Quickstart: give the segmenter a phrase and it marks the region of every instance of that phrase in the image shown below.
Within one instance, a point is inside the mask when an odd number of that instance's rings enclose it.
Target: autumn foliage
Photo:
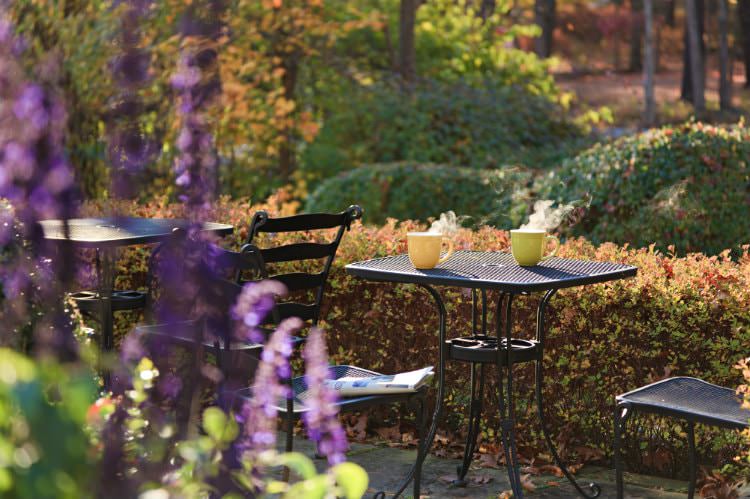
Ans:
[[[725,253],[714,257],[695,253],[682,257],[656,251],[654,247],[634,248],[607,243],[596,246],[583,239],[568,239],[562,246],[558,256],[625,263],[638,266],[638,276],[628,280],[560,291],[551,301],[548,324],[546,410],[565,457],[579,462],[605,459],[611,451],[611,417],[615,395],[644,384],[675,375],[696,376],[724,386],[737,386],[742,378],[732,366],[747,355],[750,334],[750,255],[747,248],[734,260]],[[355,225],[342,241],[333,269],[322,315],[329,334],[329,349],[334,361],[355,364],[384,372],[395,372],[435,364],[437,357],[437,318],[431,298],[414,286],[381,284],[354,279],[342,269],[349,262],[406,252],[405,232],[425,227],[414,222],[390,220],[384,226]],[[644,438],[626,440],[631,443],[647,441],[646,451],[635,447],[627,449],[630,469],[680,473],[688,459],[677,423],[654,425],[653,421],[636,419],[631,428],[640,428]],[[449,365],[446,416],[441,434],[446,437],[437,452],[449,455],[466,427],[468,368],[462,364]],[[536,421],[532,393],[533,373],[529,366],[519,368],[519,435],[522,456],[544,463],[544,446]],[[236,225],[235,235],[224,242],[234,247],[244,240],[252,212],[262,208],[277,214],[291,214],[299,207],[281,192],[262,205],[224,201],[217,205],[216,218]],[[448,309],[450,337],[469,333],[471,295],[465,290],[441,288]],[[460,230],[455,240],[457,249],[508,250],[510,240],[506,232],[486,227],[474,231]],[[703,428],[699,440],[701,462],[724,463],[734,457],[733,435]],[[143,286],[148,251],[142,248],[126,251],[119,265],[118,287]],[[540,296],[519,297],[514,335],[529,338],[533,333],[533,316]],[[493,412],[489,411],[483,431],[484,462],[491,464],[499,449]],[[146,206],[131,206],[132,213],[142,216],[178,216],[180,207],[156,201]],[[496,400],[491,383],[485,407],[493,407]],[[371,425],[382,425],[382,415],[371,416]],[[350,430],[362,437],[364,427]],[[89,205],[90,214],[98,208]],[[491,307],[490,324],[495,314]]]

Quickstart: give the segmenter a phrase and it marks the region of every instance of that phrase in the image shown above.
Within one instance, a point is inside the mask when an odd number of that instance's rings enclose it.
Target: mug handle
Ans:
[[[446,254],[441,258],[439,259],[438,264],[441,264],[448,260],[452,255],[454,251],[453,242],[449,237],[445,236],[443,236],[442,240],[448,242],[448,250]]]
[[[559,248],[560,244],[559,240],[556,236],[550,235],[545,236],[545,241],[554,240],[555,242],[555,246],[552,252],[546,256],[542,257],[541,261],[543,261],[555,256]]]

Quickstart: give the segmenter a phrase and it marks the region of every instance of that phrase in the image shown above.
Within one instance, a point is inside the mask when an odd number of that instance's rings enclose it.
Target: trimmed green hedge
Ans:
[[[387,218],[426,220],[449,210],[471,217],[469,221],[475,225],[488,223],[502,227],[517,225],[526,215],[526,202],[519,202],[524,196],[532,174],[519,168],[509,168],[501,170],[478,170],[438,165],[402,162],[398,163],[367,165],[324,181],[308,198],[305,209],[310,212],[336,211],[355,202],[365,209],[365,223],[383,224]]]
[[[664,250],[673,245],[679,254],[696,251],[716,254],[727,248],[738,250],[739,245],[750,242],[750,130],[742,125],[720,127],[697,123],[687,123],[676,127],[670,126],[623,138],[609,144],[596,146],[564,163],[561,169],[545,177],[541,195],[564,202],[590,197],[591,205],[587,215],[572,231],[577,235],[584,235],[594,242],[612,241],[642,247],[652,243]]]
[[[747,356],[750,337],[750,255],[747,247],[735,261],[725,255],[710,257],[698,254],[681,257],[664,255],[652,249],[623,248],[610,243],[596,246],[582,239],[570,239],[561,246],[559,254],[564,257],[628,263],[638,267],[638,276],[627,281],[562,290],[550,301],[548,343],[544,353],[548,376],[545,388],[548,419],[567,459],[581,460],[610,456],[614,395],[670,375],[697,376],[725,386],[738,386],[742,374],[731,366]],[[335,362],[352,363],[384,372],[397,372],[437,363],[437,318],[431,298],[416,286],[381,284],[353,278],[342,269],[349,262],[406,252],[405,232],[425,227],[414,222],[389,222],[382,226],[355,224],[343,239],[331,275],[323,312],[331,354]],[[641,427],[637,418],[629,427],[645,431],[637,438],[627,438],[630,470],[683,472],[687,457],[677,421],[670,420]],[[519,404],[518,413],[520,448],[523,455],[531,458],[546,452],[531,403],[533,376],[530,366],[518,367]],[[264,205],[252,206],[245,202],[221,202],[214,219],[236,225],[235,235],[225,242],[234,248],[245,239],[251,213],[261,208],[288,215],[296,208],[283,196],[277,196]],[[446,430],[458,438],[466,425],[468,370],[466,364],[451,363],[448,372]],[[699,441],[702,463],[727,464],[737,449],[726,444],[738,435],[701,427]],[[470,298],[462,289],[440,288],[449,312],[449,336],[469,334]],[[475,231],[461,230],[455,239],[456,247],[483,250],[508,250],[508,232],[484,227]],[[118,265],[117,288],[127,288],[144,284],[147,250],[140,248],[126,249]],[[517,337],[531,337],[535,307],[540,295],[518,297],[515,318]],[[148,205],[122,207],[124,211],[143,216],[179,217],[182,207],[155,202]],[[482,437],[487,444],[498,444],[496,411],[488,411]],[[494,383],[489,384],[485,408],[495,407]],[[649,463],[667,456],[667,469],[648,468]],[[87,214],[97,213],[97,206],[88,206]],[[120,332],[128,326],[120,316]],[[277,233],[276,244],[288,237]]]
[[[322,129],[316,139],[304,149],[300,159],[300,176],[314,188],[317,183],[345,171],[366,164],[404,161],[444,164],[481,169],[490,169],[519,163],[536,169],[558,164],[562,157],[567,157],[587,146],[582,129],[569,119],[564,109],[549,95],[537,95],[519,85],[484,80],[480,88],[461,81],[448,82],[424,80],[406,88],[398,81],[380,83],[343,90],[347,105],[327,115]]]

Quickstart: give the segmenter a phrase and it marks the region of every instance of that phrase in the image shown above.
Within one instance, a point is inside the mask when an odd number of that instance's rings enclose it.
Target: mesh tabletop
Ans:
[[[497,289],[514,293],[548,290],[610,281],[635,276],[637,267],[614,263],[586,261],[558,258],[551,258],[535,266],[521,267],[516,263],[511,254],[498,252],[458,251],[445,262],[432,269],[426,270],[415,269],[406,254],[353,263],[346,266],[346,271],[351,274],[368,280],[475,288]]]
[[[122,218],[95,218],[73,219],[68,220],[70,235],[68,239],[78,246],[87,247],[111,247],[153,243],[162,241],[169,237],[175,228],[185,228],[189,222],[185,220],[146,218],[120,217]],[[59,220],[46,220],[40,222],[46,239],[53,240],[66,240],[63,230],[63,222]],[[234,228],[230,225],[209,222],[205,222],[203,230],[224,236],[231,233]]]
[[[712,384],[696,378],[686,377],[675,377],[658,382],[621,395],[617,397],[618,402],[628,402],[636,406],[648,408],[653,412],[678,414],[687,418],[711,422],[717,424],[739,427],[747,427],[750,420],[750,410],[742,409],[742,400],[736,394],[734,390]]]

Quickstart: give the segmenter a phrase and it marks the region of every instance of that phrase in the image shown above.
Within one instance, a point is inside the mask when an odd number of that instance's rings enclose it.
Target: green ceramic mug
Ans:
[[[556,236],[547,235],[546,231],[535,229],[518,229],[516,230],[511,230],[511,246],[512,254],[517,263],[522,266],[532,266],[551,257],[555,256],[560,244]],[[550,240],[555,241],[555,246],[551,253],[545,256],[546,243]]]

